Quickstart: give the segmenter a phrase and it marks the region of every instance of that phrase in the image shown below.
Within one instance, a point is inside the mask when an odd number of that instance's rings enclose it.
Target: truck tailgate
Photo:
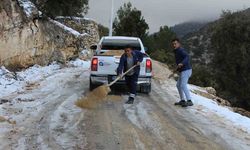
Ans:
[[[120,56],[98,56],[98,70],[94,72],[91,73],[96,74],[100,74],[111,75],[115,75],[117,74],[116,71],[117,68],[120,60]]]

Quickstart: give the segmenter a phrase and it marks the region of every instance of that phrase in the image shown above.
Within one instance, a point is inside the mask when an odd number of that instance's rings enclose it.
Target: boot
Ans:
[[[181,100],[178,102],[174,103],[174,105],[180,105],[181,106],[187,102],[185,100]]]
[[[125,103],[128,104],[133,104],[134,100],[134,98],[133,97],[129,97],[127,102]]]
[[[193,102],[190,100],[189,100],[186,102],[187,106],[193,106]]]

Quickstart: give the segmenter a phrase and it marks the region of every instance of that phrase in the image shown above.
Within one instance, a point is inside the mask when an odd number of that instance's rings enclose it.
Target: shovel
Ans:
[[[119,76],[113,81],[107,85],[106,86],[110,87],[111,86],[119,80],[121,79],[129,72],[137,66],[139,65],[135,65],[133,66],[125,72],[120,76]]]
[[[85,108],[90,109],[95,108],[99,103],[103,102],[110,91],[111,91],[110,86],[111,86],[119,80],[123,78],[124,76],[138,65],[135,65],[129,69],[120,76],[118,76],[115,80],[110,83],[109,84],[100,86],[96,88],[92,91],[88,93],[85,97],[83,97],[75,102],[75,105],[81,108]]]

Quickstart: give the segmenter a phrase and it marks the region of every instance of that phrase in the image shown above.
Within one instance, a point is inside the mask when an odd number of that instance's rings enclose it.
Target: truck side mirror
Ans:
[[[148,48],[146,47],[144,47],[145,52],[148,51]]]
[[[90,46],[90,49],[95,50],[97,49],[97,45],[94,45]]]

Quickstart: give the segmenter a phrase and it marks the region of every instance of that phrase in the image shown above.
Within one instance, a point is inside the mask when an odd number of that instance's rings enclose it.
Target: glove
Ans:
[[[117,78],[121,78],[122,76],[122,74],[118,74]]]
[[[117,77],[120,73],[118,71],[118,69],[115,70]]]
[[[178,68],[182,68],[184,65],[181,63],[179,63],[178,66]]]

